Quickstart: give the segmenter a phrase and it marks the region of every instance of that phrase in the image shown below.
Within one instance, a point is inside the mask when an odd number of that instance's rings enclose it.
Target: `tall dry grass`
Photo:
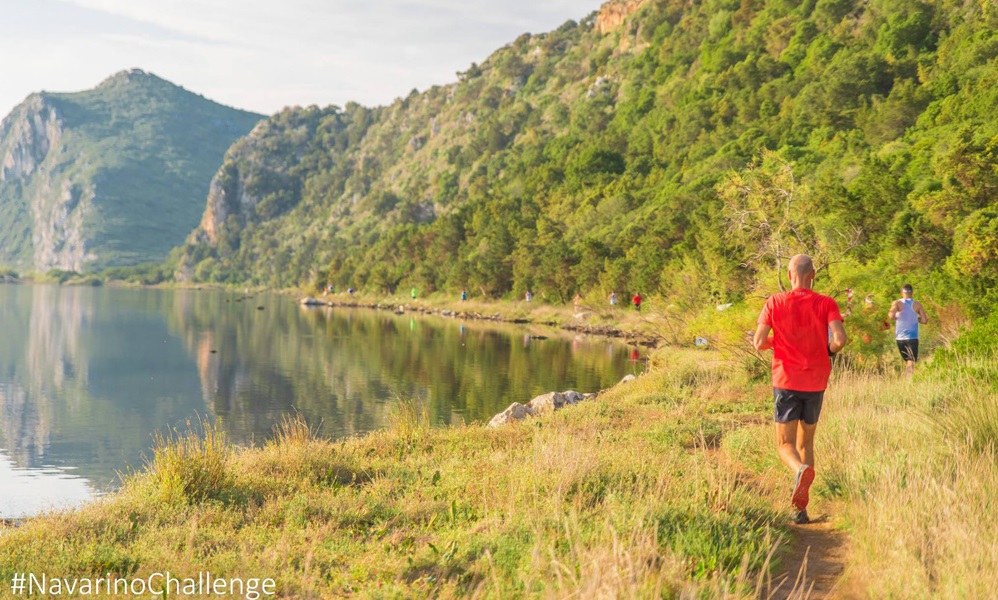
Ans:
[[[991,598],[998,589],[998,522],[994,517],[998,503],[998,392],[980,372],[995,369],[996,361],[980,358],[963,358],[943,368],[923,366],[913,379],[864,371],[838,371],[829,386],[816,438],[817,472],[812,513],[829,514],[834,523],[850,533],[845,578],[840,587],[843,594],[868,598]],[[788,475],[773,453],[771,425],[742,430],[725,442],[725,448],[774,485],[774,501],[779,501]]]
[[[998,391],[981,383],[976,375],[983,359],[966,359],[945,370],[920,373],[912,380],[902,379],[888,381],[865,378],[843,381],[829,430],[830,466],[841,480],[853,541],[850,565],[852,586],[863,589],[869,597],[920,598],[991,598],[998,588],[998,522],[995,518],[998,494]]]
[[[149,482],[160,499],[167,502],[184,501],[197,501],[219,497],[227,491],[232,480],[229,468],[231,450],[225,432],[216,424],[203,420],[188,422],[186,430],[175,430],[169,435],[157,434],[154,439],[153,455],[147,469]]]
[[[789,537],[785,511],[788,474],[775,457],[767,387],[714,352],[666,350],[653,356],[650,372],[591,401],[500,429],[471,425],[435,430],[419,403],[401,403],[389,428],[361,437],[329,442],[301,419],[286,420],[264,447],[233,449],[219,431],[201,425],[208,435],[177,433],[161,441],[146,472],[127,479],[123,491],[78,511],[38,518],[0,537],[0,580],[24,569],[65,576],[111,573],[142,575],[165,569],[184,576],[204,569],[223,576],[276,577],[281,597],[379,597],[736,598],[781,597],[790,590],[776,590],[771,575],[779,572]],[[858,372],[836,374],[819,430],[816,506],[851,534],[846,589],[871,598],[984,597],[998,586],[997,532],[992,513],[996,490],[994,389],[981,389],[977,362],[964,369],[923,370],[911,381]]]

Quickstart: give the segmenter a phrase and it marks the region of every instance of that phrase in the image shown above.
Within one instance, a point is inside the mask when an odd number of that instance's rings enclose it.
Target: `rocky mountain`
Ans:
[[[825,284],[889,293],[914,273],[940,290],[964,289],[966,299],[985,298],[998,282],[995,241],[998,131],[998,7],[973,0],[702,0],[611,0],[597,12],[544,34],[524,34],[448,84],[412,92],[386,107],[297,107],[272,116],[232,148],[214,178],[202,221],[171,265],[181,279],[286,286],[331,284],[380,292],[413,286],[425,291],[470,289],[477,295],[519,297],[529,288],[541,297],[566,300],[578,292],[602,299],[612,290],[664,295],[680,306],[714,306],[776,287],[785,257],[804,250],[848,280]]]
[[[262,116],[223,106],[141,70],[119,72],[91,90],[77,93],[33,93],[0,122],[0,249],[0,263],[21,270],[44,272],[54,269],[81,272],[111,266],[160,261],[197,225],[210,179],[230,144],[250,131]]]

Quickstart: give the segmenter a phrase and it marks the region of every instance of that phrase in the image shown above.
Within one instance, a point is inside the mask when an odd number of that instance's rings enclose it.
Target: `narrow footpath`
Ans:
[[[766,598],[794,600],[816,600],[845,598],[849,596],[840,587],[841,577],[844,571],[847,537],[845,533],[834,528],[826,515],[819,515],[809,525],[790,525],[794,535],[789,552],[784,554],[782,572],[774,578],[772,594]]]
[[[842,585],[848,542],[848,535],[834,526],[828,514],[818,513],[813,515],[811,523],[804,525],[789,524],[789,508],[787,512],[788,524],[792,538],[777,551],[780,561],[780,568],[759,587],[759,598],[766,600],[836,600],[853,597]],[[771,484],[728,455],[719,447],[707,448],[707,454],[733,473],[738,481],[765,494]],[[751,419],[746,425],[754,424]]]

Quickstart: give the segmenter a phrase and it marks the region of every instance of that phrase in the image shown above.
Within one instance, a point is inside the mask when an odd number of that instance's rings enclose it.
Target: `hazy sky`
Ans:
[[[269,114],[287,105],[344,103],[351,99],[368,105],[386,103],[412,89],[454,81],[456,73],[524,32],[547,32],[569,19],[580,19],[600,6],[601,0],[289,0],[0,0],[0,118],[33,91],[76,91],[91,88],[111,74],[127,68],[142,68],[221,103]]]

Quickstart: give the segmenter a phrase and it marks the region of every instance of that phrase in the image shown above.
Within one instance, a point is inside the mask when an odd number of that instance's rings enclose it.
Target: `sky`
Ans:
[[[223,104],[267,114],[292,105],[342,105],[351,100],[367,105],[385,104],[415,88],[422,89],[456,80],[455,74],[526,32],[539,33],[554,29],[569,19],[580,20],[601,5],[599,0],[311,0],[0,0],[0,116],[4,116],[28,95],[38,91],[69,92],[92,88],[105,78],[124,69],[141,68]]]

